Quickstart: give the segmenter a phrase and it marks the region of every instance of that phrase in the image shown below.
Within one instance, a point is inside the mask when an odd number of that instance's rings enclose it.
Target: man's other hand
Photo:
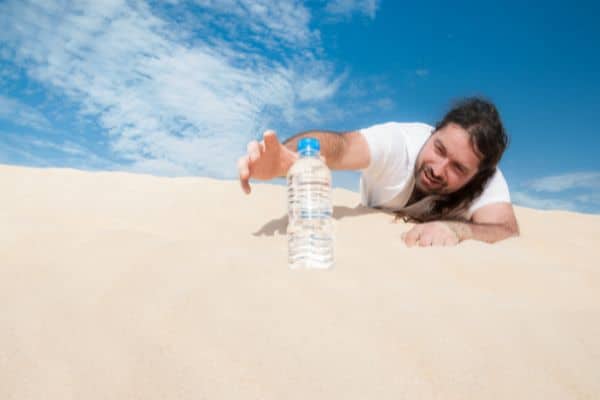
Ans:
[[[402,234],[402,238],[408,247],[418,245],[423,247],[428,246],[453,246],[459,243],[460,239],[459,236],[451,226],[441,221],[416,224],[411,230]]]

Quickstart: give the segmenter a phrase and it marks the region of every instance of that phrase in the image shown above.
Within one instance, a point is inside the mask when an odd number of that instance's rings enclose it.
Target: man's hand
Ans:
[[[237,165],[241,187],[247,195],[252,191],[249,182],[250,178],[265,180],[269,180],[281,176],[285,176],[288,170],[298,156],[293,152],[280,143],[274,131],[266,131],[263,135],[263,139],[260,143],[256,141],[249,142],[247,146],[247,154],[239,158]]]
[[[441,221],[436,221],[416,225],[409,231],[402,234],[402,238],[407,246],[411,247],[415,245],[423,246],[454,246],[460,242],[460,238],[458,234],[451,226],[451,224]]]

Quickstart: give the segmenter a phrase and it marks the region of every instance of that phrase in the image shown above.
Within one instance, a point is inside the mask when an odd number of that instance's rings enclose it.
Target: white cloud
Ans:
[[[536,209],[555,210],[567,210],[574,211],[578,210],[578,206],[575,201],[547,198],[529,194],[524,192],[517,192],[519,191],[511,193],[511,197],[513,202],[518,205]]]
[[[287,54],[285,63],[219,39],[218,35],[189,41],[190,35],[167,19],[161,18],[145,2],[118,0],[65,3],[57,1],[14,1],[0,4],[0,25],[4,26],[3,40],[15,54],[13,62],[25,70],[28,76],[80,104],[80,113],[96,118],[108,135],[110,147],[117,157],[129,160],[132,169],[155,173],[200,174],[218,177],[235,177],[235,160],[245,148],[245,143],[262,130],[276,123],[292,123],[302,116],[317,122],[323,115],[323,102],[334,96],[344,78],[335,75],[330,65],[318,59],[314,52],[303,49]],[[286,43],[308,43],[318,36],[307,27],[311,16],[299,1],[229,0],[225,1],[198,1],[203,7],[243,15],[248,28],[258,38],[269,42],[274,37]]]
[[[582,203],[591,205],[600,206],[600,192],[595,193],[583,194],[576,197],[577,201]]]
[[[10,120],[12,122],[20,126],[29,127],[40,130],[47,130],[51,128],[51,124],[43,114],[37,110],[15,99],[4,96],[0,94],[0,119]]]
[[[24,138],[22,137],[21,141],[34,146],[48,149],[52,149],[69,155],[78,156],[83,156],[88,157],[92,154],[88,150],[79,145],[69,141],[66,141],[60,144],[46,140],[42,140],[34,138]]]
[[[12,68],[5,64],[0,69],[0,85],[17,81],[19,77],[18,73]],[[7,48],[0,47],[0,60],[4,59],[8,59],[11,57],[10,53],[5,49]]]
[[[588,212],[600,212],[600,172],[589,171],[583,172],[571,173],[549,176],[533,180],[528,182],[523,185],[525,191],[518,192],[513,195],[516,203],[536,208],[549,209],[560,209],[581,211]]]
[[[14,145],[0,141],[0,163],[13,164],[25,163],[30,166],[43,167],[48,166],[48,160],[43,157],[38,156],[30,151],[20,148],[14,146]],[[0,134],[4,134],[4,132],[0,132]]]
[[[327,100],[337,93],[341,83],[345,78],[345,76],[341,76],[330,82],[328,79],[316,77],[311,79],[308,79],[303,82],[301,82],[298,88],[298,93],[299,99],[303,101],[322,100]]]
[[[574,189],[591,189],[600,190],[600,172],[576,172],[574,173],[550,176],[531,181],[526,185],[539,192],[562,192],[563,190]]]
[[[364,14],[374,20],[379,4],[380,0],[330,0],[326,6],[326,11],[336,16],[348,17],[355,13]]]
[[[311,17],[310,13],[304,6],[302,1],[293,0],[194,0],[197,4],[211,11],[236,17],[235,24],[229,26],[231,34],[240,30],[240,25],[244,25],[255,34],[263,38],[268,37],[273,37],[289,44],[305,46],[317,37],[317,33],[310,30],[309,25]]]
[[[583,172],[564,174],[546,177],[535,180],[528,183],[527,186],[538,192],[551,192],[555,193],[570,189],[585,189],[600,190],[600,172]]]
[[[118,165],[112,161],[79,144],[67,139],[59,139],[52,136],[52,140],[44,138],[35,137],[28,134],[0,131],[0,135],[3,139],[0,143],[0,162],[6,162],[10,163],[16,160],[26,160],[30,165],[39,166],[68,166],[76,168],[89,169],[107,169],[109,170],[118,169]]]

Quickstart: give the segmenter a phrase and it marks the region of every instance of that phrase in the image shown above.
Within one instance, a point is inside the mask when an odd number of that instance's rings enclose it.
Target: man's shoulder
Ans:
[[[405,122],[389,121],[370,126],[366,128],[360,129],[360,131],[373,130],[396,132],[410,133],[415,132],[425,132],[430,133],[434,129],[431,125],[421,122]]]
[[[510,203],[511,201],[509,187],[503,174],[499,167],[497,167],[495,172],[485,185],[481,194],[473,200],[466,215],[467,220],[471,218],[474,212],[486,205],[494,203]]]
[[[411,165],[415,161],[418,154],[423,145],[434,130],[433,126],[420,122],[398,122],[392,121],[371,126],[360,131],[366,139],[371,151],[372,158],[380,158],[385,159],[387,154],[393,154],[395,159],[407,155],[407,164]]]

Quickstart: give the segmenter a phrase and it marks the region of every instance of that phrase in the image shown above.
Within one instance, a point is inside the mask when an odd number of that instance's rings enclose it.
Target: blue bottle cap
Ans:
[[[297,149],[299,153],[308,152],[319,152],[320,150],[320,144],[318,139],[310,137],[306,137],[300,139],[297,146]]]

